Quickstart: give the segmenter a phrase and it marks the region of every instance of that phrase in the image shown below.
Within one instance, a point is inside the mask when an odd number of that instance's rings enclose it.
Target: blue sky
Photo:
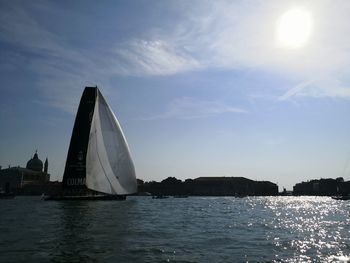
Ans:
[[[0,75],[2,80],[0,102],[0,165],[6,168],[9,164],[24,166],[37,148],[41,159],[49,158],[49,170],[53,180],[61,180],[76,110],[83,88],[88,85],[98,85],[117,116],[127,138],[136,167],[137,177],[146,180],[161,180],[171,175],[181,179],[203,176],[242,176],[256,180],[269,180],[289,189],[296,183],[314,178],[342,176],[350,181],[350,78],[348,74],[350,67],[350,22],[348,17],[350,6],[348,1],[269,1],[0,1]],[[292,49],[279,46],[275,36],[277,21],[282,14],[295,7],[305,9],[312,15],[313,29],[307,42],[302,48]]]

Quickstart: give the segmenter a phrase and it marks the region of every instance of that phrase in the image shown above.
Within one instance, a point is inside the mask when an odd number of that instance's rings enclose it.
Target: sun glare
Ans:
[[[277,29],[276,33],[278,42],[284,46],[288,48],[295,49],[303,47],[306,43],[311,33],[313,25],[312,17],[310,13],[303,9],[299,8],[295,8],[288,11],[282,15],[279,19],[277,25]]]

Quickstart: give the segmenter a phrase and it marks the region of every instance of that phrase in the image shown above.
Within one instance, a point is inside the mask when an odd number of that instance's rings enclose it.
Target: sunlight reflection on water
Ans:
[[[276,247],[281,247],[285,250],[294,250],[296,255],[294,259],[302,261],[312,261],[317,259],[321,261],[326,259],[343,260],[350,260],[349,257],[343,256],[344,251],[349,253],[349,233],[350,218],[345,214],[349,215],[349,210],[344,210],[344,203],[340,203],[329,198],[321,197],[302,197],[298,198],[292,197],[285,197],[281,198],[273,198],[265,199],[266,205],[274,212],[275,216],[271,222],[271,226],[280,231],[279,237],[274,239],[274,243]],[[330,255],[335,252],[336,255],[326,257],[326,255]],[[349,230],[344,231],[345,225]],[[284,253],[281,251],[282,258]]]
[[[11,201],[2,202],[0,208],[0,262],[156,262],[345,262],[350,261],[350,219],[349,214],[350,202],[333,200],[328,197],[251,197],[245,198],[223,197],[202,197],[155,199],[144,197],[132,197],[124,202],[73,202],[69,203],[51,202],[44,202],[34,198],[19,197]]]

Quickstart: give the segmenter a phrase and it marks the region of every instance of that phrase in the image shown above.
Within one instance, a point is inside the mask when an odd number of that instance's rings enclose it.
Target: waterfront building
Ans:
[[[322,179],[316,179],[305,182],[297,183],[293,188],[293,194],[296,195],[314,195],[325,196],[342,195],[346,195],[350,194],[350,181],[345,182],[343,178],[339,177],[335,179],[330,178]]]
[[[48,183],[50,179],[50,175],[48,172],[48,161],[47,157],[44,163],[39,159],[37,151],[36,151],[31,159],[27,163],[25,168],[18,166],[13,167],[9,166],[8,168],[4,169],[0,168],[0,188],[4,191],[8,192],[25,193],[27,192],[31,194],[36,193],[40,194],[44,186]]]
[[[278,186],[272,182],[264,181],[256,181],[241,177],[201,177],[194,179],[188,179],[184,181],[179,180],[174,177],[169,177],[160,182],[153,182],[143,183],[139,185],[139,190],[142,192],[148,192],[154,195],[168,195],[207,196],[257,196],[278,195]]]

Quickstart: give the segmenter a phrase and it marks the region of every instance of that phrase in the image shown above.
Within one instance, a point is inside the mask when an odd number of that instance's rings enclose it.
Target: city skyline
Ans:
[[[48,157],[51,180],[61,180],[76,112],[84,86],[98,86],[118,118],[130,147],[138,179],[160,181],[170,176],[182,179],[206,176],[231,176],[244,177],[254,180],[268,180],[288,189],[299,182],[313,179],[342,177],[350,181],[350,125],[347,121],[350,110],[350,80],[347,74],[350,64],[350,33],[349,22],[350,3],[343,1],[332,2],[328,1],[216,1],[106,1],[99,3],[90,1],[59,2],[51,1],[0,1],[0,75],[2,80],[0,112],[1,129],[0,152],[0,166],[24,166],[38,148],[39,159]],[[301,25],[293,39],[284,36],[285,28],[294,26],[293,15],[299,15]],[[300,27],[309,29],[299,36]]]

